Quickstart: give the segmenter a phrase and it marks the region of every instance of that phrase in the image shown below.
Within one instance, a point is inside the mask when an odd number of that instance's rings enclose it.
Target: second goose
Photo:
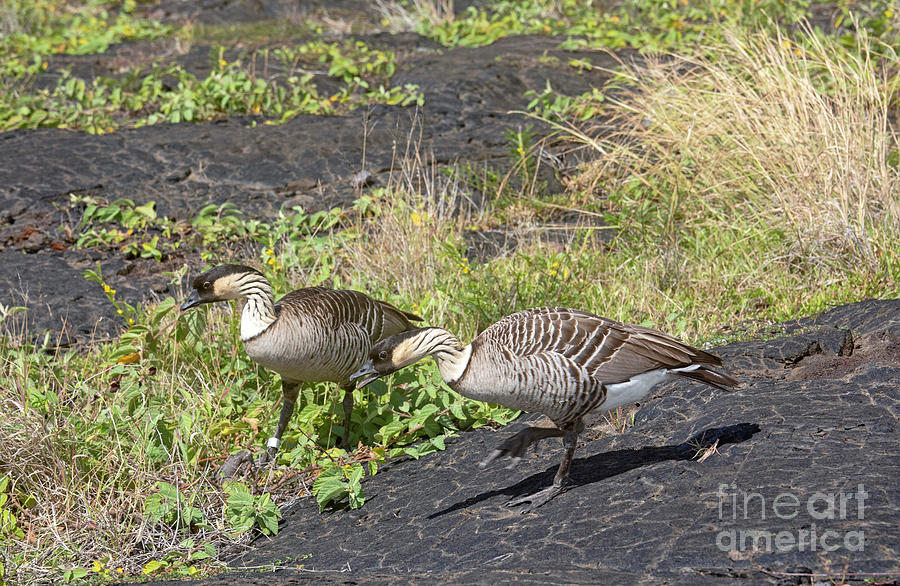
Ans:
[[[281,375],[284,399],[276,432],[269,440],[261,462],[274,459],[284,431],[290,419],[301,385],[306,382],[337,382],[344,390],[344,430],[341,443],[345,448],[349,448],[349,429],[353,400],[351,374],[362,365],[373,345],[381,339],[414,328],[410,321],[421,321],[419,317],[357,291],[312,287],[291,291],[275,302],[270,283],[258,270],[242,265],[229,264],[218,266],[196,277],[192,282],[193,290],[180,307],[182,311],[202,304],[233,299],[243,300],[240,330],[241,339],[248,355],[257,363]]]
[[[642,400],[655,385],[672,375],[693,379],[723,390],[739,385],[737,380],[709,367],[721,365],[719,357],[691,347],[664,333],[640,326],[621,323],[575,309],[540,307],[513,313],[490,326],[465,347],[451,332],[438,328],[422,328],[398,334],[381,341],[372,348],[369,359],[352,377],[361,386],[429,356],[434,357],[442,377],[449,387],[469,398],[546,415],[558,429],[530,427],[505,441],[482,462],[482,467],[500,457],[509,456],[517,463],[531,443],[551,437],[562,437],[565,452],[552,486],[532,495],[510,501],[508,505],[530,504],[525,510],[539,507],[563,491],[576,447],[578,434],[585,428],[581,418],[594,409],[610,409]]]

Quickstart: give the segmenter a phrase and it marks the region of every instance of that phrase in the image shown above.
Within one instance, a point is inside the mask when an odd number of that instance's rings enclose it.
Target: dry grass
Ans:
[[[640,182],[648,195],[664,208],[666,236],[677,241],[680,232],[711,223],[763,232],[782,231],[788,246],[766,261],[811,266],[831,265],[858,270],[861,265],[875,272],[900,236],[900,170],[888,161],[899,145],[888,118],[893,95],[878,65],[870,60],[864,50],[847,51],[812,34],[803,35],[800,45],[782,36],[729,35],[727,44],[709,48],[705,56],[650,59],[645,65],[628,67],[624,74],[634,91],[617,105],[612,126],[623,129],[604,142],[607,150],[591,173],[612,182]]]
[[[0,561],[22,583],[55,581],[65,567],[90,567],[97,561],[100,575],[139,575],[147,562],[188,556],[207,542],[215,545],[220,556],[250,540],[228,536],[223,519],[225,496],[220,486],[211,483],[210,462],[193,468],[175,449],[161,462],[150,454],[157,432],[152,409],[135,411],[138,420],[126,421],[128,401],[162,404],[179,402],[176,411],[212,414],[198,419],[195,435],[182,441],[207,445],[213,443],[207,426],[215,419],[216,405],[207,393],[180,393],[211,377],[182,362],[173,364],[172,372],[153,374],[142,368],[151,393],[111,389],[107,367],[93,363],[103,360],[103,350],[94,349],[85,357],[47,355],[43,350],[24,347],[18,350],[4,349],[0,380],[16,384],[12,392],[0,393],[0,474],[10,478],[10,506],[25,537],[15,541],[15,547],[1,548]],[[186,534],[183,527],[154,523],[144,513],[145,498],[156,491],[157,481],[167,481],[207,496],[191,504],[202,509],[206,524]],[[195,540],[190,544],[184,543],[188,535]]]
[[[376,0],[376,5],[388,27],[389,31],[394,33],[416,31],[424,21],[434,26],[440,25],[446,22],[453,22],[455,13],[453,0],[413,0],[408,3],[400,3],[390,0]]]

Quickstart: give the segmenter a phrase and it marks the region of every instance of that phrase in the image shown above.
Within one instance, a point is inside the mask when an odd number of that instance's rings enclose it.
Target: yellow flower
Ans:
[[[129,324],[134,324],[135,322],[136,321],[132,318],[128,318],[128,320],[127,320]]]
[[[121,309],[117,309],[117,313],[121,315],[122,313],[123,315],[123,310]]]
[[[267,261],[267,264],[274,266],[276,261],[274,257],[270,257]]]
[[[412,221],[414,225],[419,226],[420,226],[422,222],[422,218],[420,214],[417,212],[413,212],[410,216],[410,220]]]
[[[222,59],[219,60],[219,65],[220,67],[224,67],[228,64],[226,60]]]
[[[265,250],[265,255],[269,256],[273,256],[274,254],[274,250],[271,248]]]

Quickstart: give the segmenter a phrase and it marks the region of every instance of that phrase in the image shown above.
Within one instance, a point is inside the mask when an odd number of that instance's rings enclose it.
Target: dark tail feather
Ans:
[[[728,375],[716,371],[704,366],[698,368],[690,371],[669,371],[673,374],[686,378],[698,381],[725,391],[733,390],[728,387],[736,387],[740,384],[739,381]]]
[[[410,329],[411,322],[425,321],[421,317],[415,314],[398,308],[389,303],[382,301],[378,301],[385,316],[386,320],[392,323],[393,327],[388,329],[394,333],[398,333]]]
[[[415,314],[401,310],[409,321],[423,321],[425,320],[421,317]]]

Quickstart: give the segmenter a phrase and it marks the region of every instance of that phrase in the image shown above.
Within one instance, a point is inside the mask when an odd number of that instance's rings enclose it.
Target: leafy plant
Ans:
[[[239,534],[256,527],[265,535],[273,535],[278,533],[278,521],[281,517],[281,513],[278,507],[273,503],[269,494],[265,493],[258,496],[252,495],[248,487],[238,482],[226,482],[223,487],[227,495],[225,516],[227,521]]]
[[[190,499],[186,499],[176,486],[166,482],[158,482],[156,492],[148,496],[145,502],[145,513],[151,520],[169,525],[188,532],[193,526],[203,523],[203,515],[200,509],[190,504]]]
[[[329,462],[319,473],[313,485],[313,493],[316,497],[320,512],[330,503],[340,501],[344,496],[348,498],[350,507],[355,509],[361,507],[365,500],[365,494],[361,486],[361,482],[365,473],[363,466],[357,463],[347,464],[342,466]]]
[[[572,96],[556,92],[548,83],[544,90],[540,94],[531,89],[525,93],[525,97],[532,97],[525,109],[543,119],[554,122],[572,121],[584,122],[602,114],[604,110],[605,95],[599,89],[595,88],[588,92],[579,96]]]
[[[17,518],[10,509],[7,504],[9,500],[9,476],[2,476],[0,479],[0,543],[4,543],[9,540],[14,539],[24,539],[24,532],[18,525]]]

